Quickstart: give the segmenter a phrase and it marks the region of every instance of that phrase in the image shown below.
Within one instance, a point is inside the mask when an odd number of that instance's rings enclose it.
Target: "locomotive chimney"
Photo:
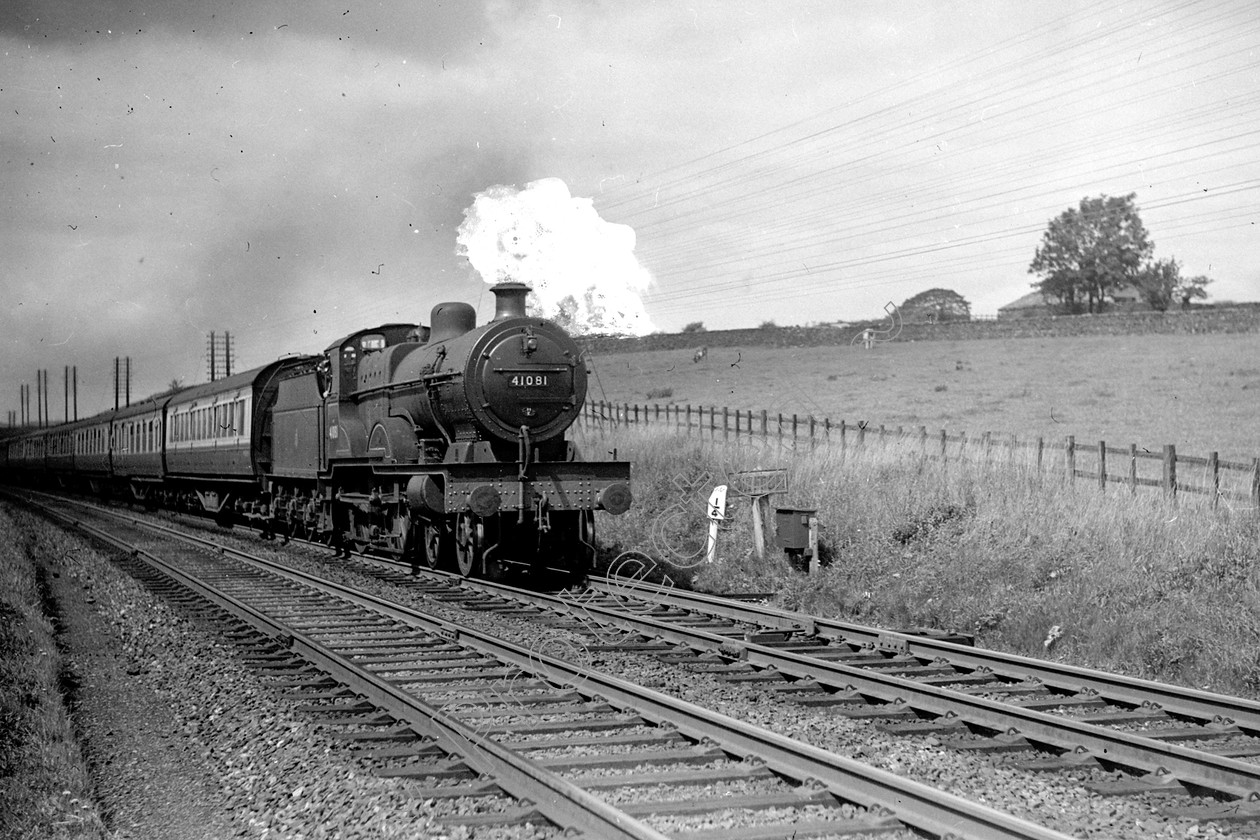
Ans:
[[[526,317],[525,301],[530,288],[523,283],[515,282],[504,282],[492,286],[491,290],[496,296],[496,310],[492,321],[497,321],[514,317]]]

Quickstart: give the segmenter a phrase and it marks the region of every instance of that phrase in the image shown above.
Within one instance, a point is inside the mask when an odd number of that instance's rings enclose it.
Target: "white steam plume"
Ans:
[[[652,328],[641,298],[652,279],[633,254],[637,238],[631,227],[604,221],[596,212],[591,199],[573,197],[562,179],[549,178],[530,182],[519,190],[510,186],[493,186],[476,195],[457,233],[457,254],[466,258],[487,284],[514,280],[528,285],[533,290],[526,302],[531,314],[555,320],[576,334],[597,333],[647,334]]]

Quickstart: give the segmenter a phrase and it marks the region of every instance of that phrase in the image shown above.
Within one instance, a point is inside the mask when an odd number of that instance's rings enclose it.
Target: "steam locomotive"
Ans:
[[[125,495],[138,502],[204,511],[226,522],[251,521],[268,533],[320,539],[342,551],[369,550],[436,567],[450,565],[466,576],[494,576],[511,568],[584,574],[595,555],[595,510],[620,515],[631,507],[630,464],[619,461],[584,461],[565,434],[579,416],[587,390],[587,369],[576,341],[555,323],[525,314],[526,285],[504,282],[493,287],[497,307],[492,321],[477,327],[474,307],[458,301],[435,305],[428,325],[388,324],[355,332],[330,345],[322,355],[285,358],[255,369],[79,421],[20,435],[0,444],[1,467],[19,479]]]

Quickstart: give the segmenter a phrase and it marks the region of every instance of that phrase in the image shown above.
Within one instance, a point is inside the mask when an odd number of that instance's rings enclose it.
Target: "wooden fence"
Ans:
[[[1101,441],[1094,444],[1078,443],[1072,435],[1060,441],[1047,441],[1042,437],[1023,439],[1010,435],[928,432],[925,426],[891,429],[862,422],[854,423],[814,417],[707,406],[614,403],[592,400],[585,405],[580,419],[584,427],[630,425],[663,426],[707,439],[728,441],[761,440],[795,450],[830,447],[843,453],[850,449],[897,446],[937,459],[965,458],[1026,464],[1046,472],[1059,471],[1070,480],[1086,479],[1102,490],[1115,483],[1135,493],[1139,487],[1157,487],[1174,500],[1179,493],[1208,494],[1212,505],[1235,503],[1250,505],[1260,512],[1260,457],[1248,463],[1222,460],[1215,451],[1205,458],[1179,454],[1171,443],[1156,452],[1138,446],[1116,447]]]

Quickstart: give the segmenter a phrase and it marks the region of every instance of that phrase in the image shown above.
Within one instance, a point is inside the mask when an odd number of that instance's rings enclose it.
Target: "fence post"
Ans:
[[[860,449],[864,448],[866,424],[860,421],[857,425],[858,432],[856,446]]]
[[[1219,489],[1220,482],[1218,452],[1213,450],[1208,457],[1208,466],[1211,479],[1212,505],[1213,510],[1218,506],[1220,492]]]
[[[1260,457],[1253,458],[1251,490],[1251,498],[1253,506],[1256,508],[1258,514],[1260,514]]]
[[[811,414],[808,421],[810,444],[810,448],[812,451],[815,447],[815,434],[816,424],[814,416]]]
[[[1129,468],[1128,481],[1131,493],[1136,495],[1137,487],[1137,449],[1136,444],[1131,443],[1129,447]]]
[[[1067,436],[1065,448],[1065,464],[1066,474],[1069,482],[1074,482],[1075,476],[1075,443],[1074,434]]]
[[[1044,439],[1039,436],[1036,442],[1036,468],[1038,472],[1043,471]]]
[[[723,422],[723,440],[729,440],[728,421],[728,409],[725,405],[722,412]]]
[[[798,416],[794,412],[792,415],[792,434],[793,446],[795,449],[795,445],[798,435]]]
[[[763,440],[768,437],[768,416],[767,411],[763,409],[760,414],[760,430]]]
[[[1162,485],[1165,493],[1175,500],[1177,491],[1176,464],[1176,456],[1175,445],[1169,444],[1164,446],[1163,467],[1163,474]]]
[[[1098,474],[1099,486],[1100,491],[1105,491],[1107,482],[1106,453],[1106,446],[1105,442],[1100,440],[1098,444],[1099,456],[1099,470]]]
[[[940,434],[940,457],[943,464],[947,459],[947,432],[945,429],[941,429]]]

